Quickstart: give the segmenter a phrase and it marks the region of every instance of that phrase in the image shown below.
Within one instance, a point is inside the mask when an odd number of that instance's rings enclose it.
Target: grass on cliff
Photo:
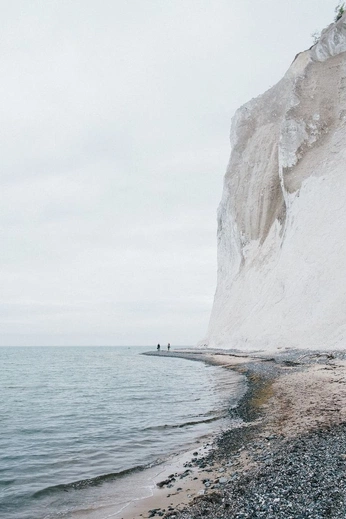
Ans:
[[[338,4],[336,8],[335,9],[335,16],[334,21],[336,22],[342,17],[345,12],[345,2]]]

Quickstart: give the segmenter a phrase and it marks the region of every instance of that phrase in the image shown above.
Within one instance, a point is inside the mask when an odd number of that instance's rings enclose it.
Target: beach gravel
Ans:
[[[249,426],[233,430],[225,431],[218,440],[216,447],[209,456],[209,461],[227,468],[228,474],[222,473],[228,480],[221,485],[214,486],[203,495],[198,497],[187,507],[179,511],[175,510],[176,519],[199,519],[203,518],[218,519],[255,519],[259,518],[272,519],[333,519],[346,518],[346,422],[342,420],[332,423],[326,422],[305,432],[290,437],[277,431],[276,434],[269,434],[267,429],[255,421],[258,417],[257,407],[252,404],[261,392],[265,394],[272,380],[276,380],[281,366],[291,366],[292,372],[300,372],[304,364],[311,364],[311,355],[298,359],[295,353],[289,358],[272,359],[268,362],[248,364],[247,375],[251,381],[247,394],[236,410]],[[313,359],[313,363],[325,363],[326,359],[319,356]],[[325,408],[329,406],[323,398],[321,393],[321,407]],[[244,465],[244,452],[249,463]],[[339,360],[344,359],[344,354],[338,354]]]
[[[239,476],[237,475],[216,494],[219,497],[203,496],[195,500],[194,504],[177,514],[178,519],[195,519],[205,517],[218,519],[235,518],[297,519],[346,518],[346,425],[342,424],[331,429],[319,430],[289,442],[277,440],[265,452],[260,468]]]
[[[346,519],[346,352],[306,352],[292,351],[266,358],[250,359],[245,363],[232,365],[232,369],[237,369],[248,378],[248,390],[237,406],[229,411],[233,426],[219,435],[215,440],[212,448],[205,457],[191,460],[191,464],[204,471],[201,481],[203,488],[187,505],[181,504],[166,512],[165,517],[172,519],[260,519]],[[210,363],[219,362],[219,357],[215,354]]]

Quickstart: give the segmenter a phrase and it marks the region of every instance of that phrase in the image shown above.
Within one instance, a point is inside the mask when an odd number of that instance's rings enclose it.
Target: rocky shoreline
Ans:
[[[157,482],[161,492],[170,492],[167,496],[190,492],[187,502],[183,500],[168,505],[153,507],[132,517],[165,517],[171,519],[198,519],[204,517],[219,519],[238,518],[311,518],[346,518],[346,352],[327,353],[296,350],[274,355],[257,355],[245,358],[234,352],[175,352],[176,356],[192,355],[194,359],[222,365],[241,372],[247,376],[249,386],[246,394],[236,408],[230,411],[231,418],[239,421],[239,426],[224,432],[214,440],[211,450],[205,455],[202,449],[191,454],[191,458],[184,463],[184,471],[172,473],[167,480]],[[186,483],[183,489],[182,480]]]

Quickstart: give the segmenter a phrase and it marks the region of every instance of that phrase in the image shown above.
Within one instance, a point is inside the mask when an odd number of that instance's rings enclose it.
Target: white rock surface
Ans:
[[[246,104],[237,111],[232,122],[231,137],[232,153],[225,177],[223,194],[218,213],[218,277],[216,293],[207,338],[199,344],[215,348],[235,348],[243,350],[274,350],[281,348],[333,349],[346,347],[346,14],[340,20],[323,31],[319,43],[307,51],[298,55],[282,80],[264,94]]]

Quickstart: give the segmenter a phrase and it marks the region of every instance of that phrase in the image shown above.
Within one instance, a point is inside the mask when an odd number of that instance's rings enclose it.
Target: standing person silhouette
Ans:
[[[167,348],[168,351],[170,351],[170,343],[168,343]]]
[[[158,344],[157,347],[157,351],[160,351],[160,344]]]

